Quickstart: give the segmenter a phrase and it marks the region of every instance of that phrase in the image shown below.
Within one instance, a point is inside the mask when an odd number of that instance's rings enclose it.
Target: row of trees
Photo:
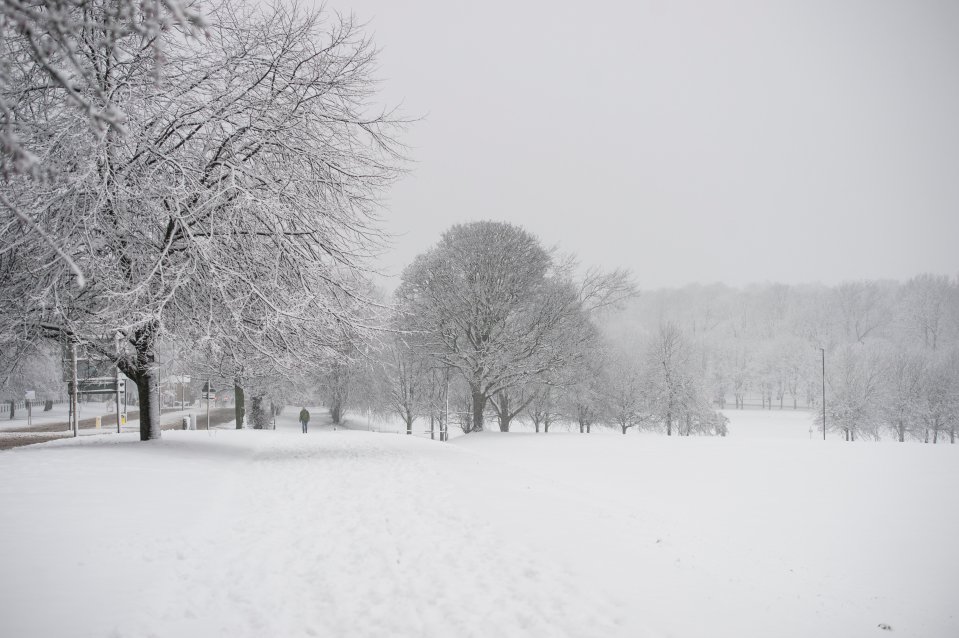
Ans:
[[[885,434],[901,442],[912,439],[935,444],[948,435],[949,443],[955,443],[959,420],[959,348],[941,349],[934,352],[876,342],[843,346],[833,355],[835,360],[827,368],[826,426],[829,430],[838,432],[847,440],[865,439],[879,440]],[[817,413],[817,422],[822,428],[822,416]]]
[[[142,439],[159,438],[158,351],[162,344],[189,344],[195,374],[238,387],[238,424],[243,424],[243,388],[254,390],[254,406],[275,380],[334,362],[368,331],[366,259],[381,243],[376,213],[378,196],[395,178],[402,160],[394,137],[402,123],[373,106],[374,47],[349,17],[304,12],[281,3],[265,6],[241,0],[192,4],[189,12],[181,2],[101,2],[69,0],[38,5],[4,2],[0,22],[2,101],[3,215],[0,221],[0,352],[11,355],[2,369],[13,370],[46,340],[78,345],[117,365],[138,387]]]
[[[911,438],[932,442],[953,431],[959,410],[959,371],[955,363],[959,350],[959,281],[947,277],[923,274],[904,283],[885,281],[854,281],[835,286],[766,284],[737,289],[721,286],[691,286],[677,290],[655,291],[633,301],[625,311],[609,318],[603,328],[610,337],[622,343],[636,335],[654,336],[665,320],[674,323],[686,348],[691,352],[692,372],[707,388],[715,406],[744,407],[749,399],[765,409],[807,407],[820,414],[823,378],[822,359],[825,354],[827,426],[851,440],[892,435],[899,441]]]
[[[662,431],[667,434],[726,434],[726,420],[716,408],[744,407],[749,398],[765,409],[813,409],[822,428],[823,350],[826,361],[827,428],[851,440],[891,436],[897,440],[954,441],[959,409],[959,285],[946,277],[920,275],[907,282],[852,282],[833,287],[765,285],[740,290],[719,286],[652,292],[636,298],[621,273],[605,279],[592,272],[580,288],[570,269],[550,253],[535,251],[536,241],[522,230],[503,224],[484,223],[455,227],[431,250],[408,267],[396,296],[397,311],[391,321],[392,337],[336,377],[338,414],[348,400],[365,410],[389,411],[403,419],[410,433],[419,419],[438,431],[449,409],[451,425],[475,432],[490,418],[505,432],[518,417],[545,431],[557,421],[573,423],[586,433],[595,424]],[[602,292],[595,307],[582,292],[592,287]],[[625,306],[620,312],[606,312],[610,305]]]
[[[660,429],[667,434],[725,433],[725,419],[711,407],[702,379],[691,373],[691,355],[676,324],[666,323],[650,342],[626,348],[604,336],[600,328],[604,315],[636,294],[627,272],[579,271],[575,261],[544,248],[535,237],[519,227],[504,223],[478,222],[451,227],[434,247],[420,256],[406,269],[394,298],[394,312],[379,348],[325,375],[323,383],[335,422],[351,399],[354,408],[390,413],[402,419],[409,434],[419,419],[435,433],[453,424],[468,432],[482,431],[491,417],[503,432],[519,417],[545,432],[558,420],[573,422],[585,433],[598,424],[619,426],[624,434],[631,428]]]

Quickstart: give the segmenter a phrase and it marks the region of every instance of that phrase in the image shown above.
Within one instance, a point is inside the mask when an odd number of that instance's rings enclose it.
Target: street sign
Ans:
[[[35,400],[36,396],[36,394],[34,390],[29,390],[25,391],[25,397],[24,397],[26,401],[31,401]]]
[[[89,379],[78,379],[77,394],[112,394],[118,392],[118,380],[114,377],[101,377]],[[125,379],[120,378],[119,381],[119,392],[125,392]],[[67,385],[69,390],[72,394],[72,383]]]
[[[77,364],[77,379],[106,377],[112,375],[114,371],[114,363],[107,360],[100,360],[83,357],[78,355]],[[62,372],[63,373],[62,380],[69,383],[72,373],[72,369],[69,357],[63,361]]]
[[[213,388],[211,383],[208,381],[203,384],[202,390],[202,399],[216,400],[216,392],[215,388]]]

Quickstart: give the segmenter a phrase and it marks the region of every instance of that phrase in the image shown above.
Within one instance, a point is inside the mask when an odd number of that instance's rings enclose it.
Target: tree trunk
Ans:
[[[900,419],[898,423],[897,431],[898,433],[898,441],[900,442],[904,442],[904,426],[902,420]]]
[[[235,381],[234,391],[235,393],[235,411],[236,429],[243,429],[245,416],[245,396],[243,388]]]
[[[413,431],[412,427],[413,425],[413,419],[407,415],[404,417],[404,421],[406,424],[406,435],[412,435]]]
[[[624,424],[621,424],[622,432],[623,435],[626,435],[628,426]]]
[[[340,424],[342,414],[340,401],[335,399],[330,408],[331,419],[333,424],[336,425]]]
[[[269,420],[266,411],[263,407],[263,395],[257,395],[252,397],[251,398],[251,419],[253,423],[253,429],[266,429],[266,426]]]
[[[672,417],[671,413],[667,413],[666,418],[667,436],[671,436],[672,432],[672,427],[671,429],[672,421]]]
[[[476,390],[471,391],[472,407],[472,432],[479,432],[484,430],[484,416],[487,399],[485,394]]]
[[[136,329],[132,342],[135,351],[133,361],[123,360],[119,362],[121,371],[136,384],[139,407],[140,441],[146,441],[161,438],[160,419],[159,373],[156,363],[155,351],[157,327],[154,323]]]
[[[591,423],[587,423],[586,426],[586,433],[590,433],[591,429]]]
[[[544,427],[544,433],[548,433],[549,429],[549,424],[548,422],[544,422],[543,429]]]
[[[160,422],[159,389],[159,379],[156,368],[151,367],[141,372],[133,379],[137,385],[139,405],[140,440],[144,441],[157,439],[161,438]]]

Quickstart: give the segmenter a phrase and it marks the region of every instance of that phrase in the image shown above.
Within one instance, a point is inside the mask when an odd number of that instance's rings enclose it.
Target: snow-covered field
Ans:
[[[126,434],[93,436],[0,452],[0,636],[199,636],[264,637],[323,636],[890,636],[959,637],[959,513],[953,493],[959,481],[959,446],[852,444],[808,438],[808,413],[731,413],[730,437],[722,439],[522,433],[468,435],[443,443],[398,435],[338,430],[316,423],[302,436],[291,411],[279,419],[279,431],[165,432],[163,441],[143,444]]]

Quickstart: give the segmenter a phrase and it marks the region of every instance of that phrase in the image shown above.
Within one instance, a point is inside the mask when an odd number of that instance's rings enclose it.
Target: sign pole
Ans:
[[[211,429],[210,424],[210,395],[212,391],[212,384],[210,379],[208,377],[207,386],[206,402],[207,408],[207,427],[208,431]]]
[[[121,431],[120,392],[120,374],[119,367],[116,367],[116,390],[115,399],[116,409],[117,431],[118,435]]]
[[[825,373],[825,352],[824,348],[820,348],[822,353],[822,389],[823,411],[823,440],[826,441],[826,416]]]
[[[446,407],[445,405],[446,412],[443,425],[443,432],[442,441],[448,441],[449,437],[450,406],[449,402],[450,382],[450,372],[448,367],[446,373],[447,378],[446,380],[445,399]]]
[[[72,406],[71,423],[74,438],[78,436],[78,420],[77,416],[78,406],[78,383],[77,362],[76,341],[72,338],[70,344],[71,366],[71,381],[72,385],[71,392],[71,402]]]

